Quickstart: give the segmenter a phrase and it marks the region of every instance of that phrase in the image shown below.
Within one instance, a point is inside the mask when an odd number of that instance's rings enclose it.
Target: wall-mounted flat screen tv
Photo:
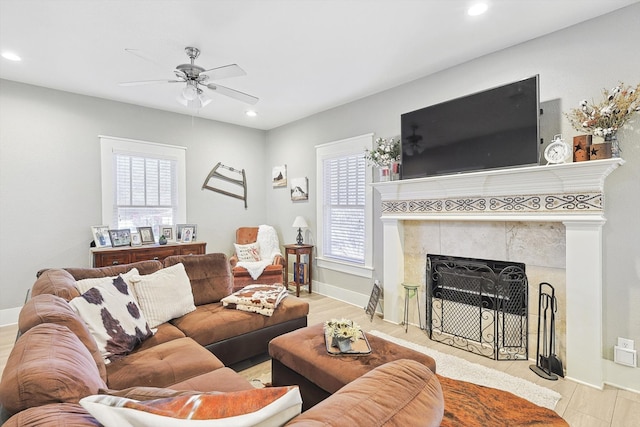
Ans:
[[[402,151],[401,179],[407,179],[491,169],[539,164],[539,75],[526,79],[403,114],[401,118],[401,133]]]

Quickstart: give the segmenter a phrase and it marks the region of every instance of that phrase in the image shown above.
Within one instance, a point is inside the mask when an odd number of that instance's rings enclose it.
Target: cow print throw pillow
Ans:
[[[121,276],[116,276],[111,283],[100,284],[88,290],[80,296],[71,300],[70,305],[86,323],[100,350],[107,364],[129,353],[139,344],[153,334],[136,301],[129,291],[127,284]]]

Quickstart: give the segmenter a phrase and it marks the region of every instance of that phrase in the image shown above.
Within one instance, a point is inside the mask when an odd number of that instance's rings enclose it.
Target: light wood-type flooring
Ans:
[[[530,361],[495,361],[431,341],[419,327],[411,325],[406,334],[404,327],[387,322],[375,315],[371,322],[363,309],[334,299],[301,291],[301,297],[310,303],[309,325],[323,322],[328,319],[346,317],[359,323],[365,331],[375,330],[469,360],[528,380],[559,392],[562,396],[555,409],[572,427],[640,427],[640,394],[607,386],[602,391],[561,378],[557,381],[547,381],[537,376],[529,369]],[[269,382],[270,361],[264,358],[232,367],[249,379],[258,379],[264,382]],[[0,327],[0,370],[4,370],[5,364],[16,337],[16,325]]]

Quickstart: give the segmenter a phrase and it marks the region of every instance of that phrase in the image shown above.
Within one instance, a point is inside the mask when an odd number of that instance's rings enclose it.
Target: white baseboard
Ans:
[[[610,360],[603,359],[603,364],[605,383],[612,386],[629,391],[637,393],[640,393],[640,368],[635,368],[617,364]]]
[[[337,286],[315,281],[313,283],[313,291],[316,293],[333,298],[346,303],[365,308],[368,302],[369,296],[358,293]]]
[[[17,323],[19,314],[22,307],[13,307],[15,308],[4,309],[0,310],[0,327],[3,326],[12,325]]]

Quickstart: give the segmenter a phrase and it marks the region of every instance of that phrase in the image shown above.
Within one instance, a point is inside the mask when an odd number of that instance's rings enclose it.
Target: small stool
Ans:
[[[422,330],[424,329],[421,316],[420,309],[420,305],[419,294],[418,290],[420,285],[416,285],[403,283],[402,285],[405,290],[404,313],[404,318],[402,323],[405,327],[405,333],[409,332],[408,331],[409,303],[411,296],[411,291],[414,291],[416,295],[417,306],[417,310],[419,321],[420,329]]]

